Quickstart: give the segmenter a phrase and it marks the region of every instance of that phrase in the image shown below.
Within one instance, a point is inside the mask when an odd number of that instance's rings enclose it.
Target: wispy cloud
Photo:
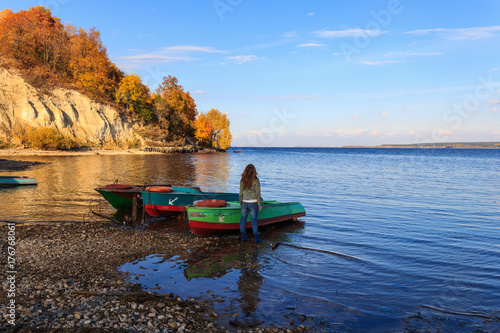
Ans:
[[[201,90],[197,90],[192,93],[196,94],[206,94],[206,92]]]
[[[398,52],[390,52],[386,54],[387,57],[398,56],[407,57],[411,57],[430,56],[439,56],[444,54],[440,52],[419,52],[421,53],[416,52],[412,53]]]
[[[325,29],[313,32],[316,35],[321,38],[345,38],[366,37],[374,37],[382,35],[388,33],[388,31],[376,30],[368,30],[364,29],[354,28],[355,29],[337,30],[325,30]]]
[[[319,95],[284,95],[280,96],[268,96],[263,98],[270,99],[280,99],[299,100],[316,100],[323,99],[325,98]]]
[[[318,43],[314,43],[310,42],[312,43],[304,43],[297,46],[300,47],[324,47],[325,45],[326,44]]]
[[[281,35],[281,37],[286,38],[295,38],[299,37],[299,34],[295,31],[290,31],[288,32],[287,32]]]
[[[488,100],[488,104],[492,105],[499,104],[500,104],[500,100],[494,99],[490,100]]]
[[[227,60],[229,60],[234,63],[239,65],[247,62],[252,62],[258,60],[258,57],[255,55],[240,55],[236,56],[226,57]]]
[[[306,15],[309,16],[313,16],[316,14],[314,12],[310,12]]]
[[[175,46],[165,47],[161,49],[162,51],[167,53],[174,52],[193,52],[212,53],[228,53],[225,51],[219,50],[215,48],[208,46],[204,46],[184,45],[178,45],[180,46]]]
[[[389,114],[385,111],[384,111],[383,112],[382,111],[380,115],[381,117],[385,117]]]
[[[410,34],[419,36],[426,35],[438,35],[449,39],[456,40],[475,40],[487,38],[497,36],[497,34],[500,30],[500,26],[491,26],[489,27],[477,27],[465,28],[453,29],[441,28],[433,29],[415,30],[406,32],[406,34]]]
[[[404,62],[405,61],[399,60],[389,60],[385,61],[364,61],[360,62],[364,65],[371,66],[379,66],[388,64]]]
[[[130,68],[136,68],[149,63],[165,63],[181,61],[192,61],[200,59],[189,55],[195,53],[225,53],[227,52],[208,46],[181,45],[177,46],[163,47],[153,52],[145,53],[129,56],[123,56],[118,58],[125,62],[125,67]]]

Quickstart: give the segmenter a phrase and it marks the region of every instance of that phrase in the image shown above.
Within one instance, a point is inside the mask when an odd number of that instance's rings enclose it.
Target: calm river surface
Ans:
[[[194,254],[191,258],[166,258],[160,253],[120,267],[148,289],[174,293],[182,297],[212,297],[222,323],[235,314],[286,327],[291,322],[310,326],[319,331],[390,332],[414,329],[435,331],[439,326],[444,331],[500,331],[500,150],[456,149],[238,148],[245,153],[170,155],[103,155],[72,157],[26,157],[21,159],[48,163],[32,170],[13,174],[35,176],[39,182],[39,186],[0,189],[0,220],[26,222],[82,221],[91,200],[100,198],[93,188],[118,180],[127,184],[170,183],[180,186],[199,186],[204,190],[237,192],[241,173],[248,163],[254,163],[261,179],[263,199],[302,202],[308,214],[298,223],[286,223],[262,231],[263,244],[257,245],[251,242],[242,245],[235,241],[233,247],[207,250],[207,255]],[[230,263],[239,260],[255,260],[253,269],[234,269]],[[291,247],[287,244],[339,253],[354,257],[350,259],[328,253]],[[270,245],[280,240],[283,244],[273,251]],[[187,232],[185,228],[176,226],[173,232]],[[123,214],[110,209],[111,214]]]

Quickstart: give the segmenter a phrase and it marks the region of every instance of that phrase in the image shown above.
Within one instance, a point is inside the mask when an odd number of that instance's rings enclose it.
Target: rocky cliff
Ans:
[[[95,102],[76,91],[58,88],[54,90],[49,94],[42,94],[33,87],[25,82],[21,76],[14,71],[0,67],[0,140],[11,141],[13,129],[17,126],[24,126],[28,124],[34,127],[54,127],[61,133],[76,139],[84,145],[94,146],[109,142],[119,143],[129,141],[134,139],[133,129],[135,124],[108,105]]]

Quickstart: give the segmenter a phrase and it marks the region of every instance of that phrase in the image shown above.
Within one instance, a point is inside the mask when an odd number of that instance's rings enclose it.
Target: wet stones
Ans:
[[[219,240],[189,238],[182,235],[159,233],[154,231],[127,229],[100,223],[68,224],[17,226],[16,231],[16,254],[18,275],[16,279],[17,294],[16,301],[18,305],[15,330],[28,332],[36,329],[40,332],[71,331],[81,331],[168,332],[227,332],[225,328],[217,326],[218,314],[203,300],[192,299],[184,300],[172,294],[156,294],[143,291],[139,285],[125,282],[125,276],[115,268],[158,252],[167,255],[177,255],[202,246],[223,246]],[[254,322],[256,326],[238,327],[252,332],[270,332],[276,328],[258,328],[259,322]],[[299,327],[292,329],[280,329],[276,332],[306,332],[305,328]],[[0,313],[0,327],[9,327],[5,313]],[[5,239],[6,227],[0,226],[0,239]],[[4,279],[0,282],[2,290],[6,290],[8,282]],[[0,256],[0,265],[6,265],[6,256]]]

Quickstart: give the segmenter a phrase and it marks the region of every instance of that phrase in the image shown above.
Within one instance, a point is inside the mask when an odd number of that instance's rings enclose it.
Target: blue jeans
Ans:
[[[248,215],[250,212],[251,219],[252,231],[254,235],[259,235],[257,220],[258,218],[259,207],[257,202],[253,203],[242,202],[241,205],[241,211],[240,230],[241,234],[245,234],[245,227]]]

